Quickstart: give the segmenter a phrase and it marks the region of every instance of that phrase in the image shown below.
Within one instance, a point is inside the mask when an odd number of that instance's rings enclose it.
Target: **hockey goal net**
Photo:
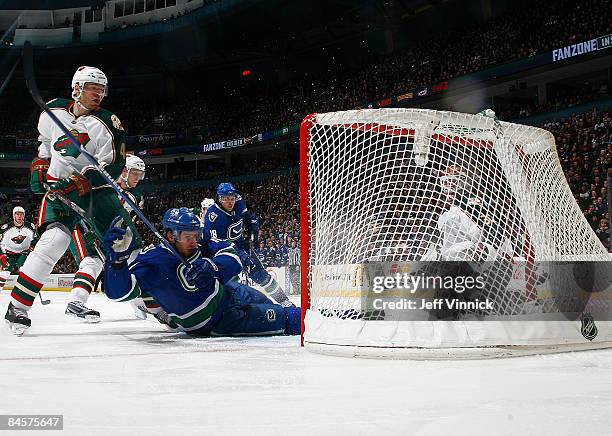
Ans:
[[[598,337],[585,339],[581,320],[567,321],[556,316],[567,310],[548,291],[536,287],[543,280],[536,270],[538,261],[610,261],[609,255],[587,223],[564,178],[552,134],[542,129],[502,122],[488,116],[415,109],[380,109],[311,114],[301,123],[301,201],[303,343],[307,348],[320,352],[352,356],[378,356],[432,358],[482,357],[559,351],[610,346],[612,332],[606,321],[597,323]],[[377,263],[389,274],[406,264],[422,261],[471,260],[485,251],[488,262],[504,257],[512,267],[511,279],[483,291],[480,297],[495,301],[495,310],[484,313],[460,312],[442,321],[426,311],[412,320],[395,319],[384,311],[364,311],[363,296],[371,282],[370,266]]]

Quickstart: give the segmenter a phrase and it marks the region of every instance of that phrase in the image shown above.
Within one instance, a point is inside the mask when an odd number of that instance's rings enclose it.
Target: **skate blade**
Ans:
[[[9,329],[13,335],[18,336],[22,336],[29,327],[21,325],[22,324],[14,324],[8,321],[5,321]]]
[[[80,316],[76,314],[70,313],[65,313],[67,316],[77,320],[82,321],[86,323],[98,323],[100,322],[100,318],[99,316],[91,315]]]
[[[147,312],[141,310],[137,308],[133,308],[133,310],[134,314],[137,319],[143,320],[147,319]]]

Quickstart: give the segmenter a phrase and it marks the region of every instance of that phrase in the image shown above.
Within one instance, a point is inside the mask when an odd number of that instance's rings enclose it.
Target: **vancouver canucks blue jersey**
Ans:
[[[234,209],[230,212],[225,211],[221,206],[216,203],[207,210],[204,219],[204,245],[208,245],[212,242],[221,241],[227,241],[232,243],[239,249],[245,249],[245,243],[243,235],[244,223],[245,219],[250,220],[250,215],[247,210],[246,203],[239,194],[235,203]]]
[[[164,245],[155,245],[143,249],[132,263],[121,271],[108,266],[105,270],[105,294],[114,301],[125,301],[139,297],[143,292],[151,295],[179,326],[186,332],[205,332],[211,329],[219,320],[227,302],[223,284],[242,271],[242,267],[233,247],[227,245],[219,250],[214,257],[209,257],[205,249],[199,250],[187,260],[191,263],[201,257],[212,258],[219,271],[217,279],[212,277],[205,283],[197,287],[189,284],[185,278],[186,267]]]

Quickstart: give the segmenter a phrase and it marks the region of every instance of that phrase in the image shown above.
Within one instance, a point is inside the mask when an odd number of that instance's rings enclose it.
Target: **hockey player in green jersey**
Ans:
[[[27,314],[44,282],[69,245],[72,231],[82,219],[77,213],[63,204],[54,194],[61,194],[87,212],[98,234],[104,234],[117,214],[122,217],[124,227],[130,226],[135,237],[130,248],[134,250],[140,247],[141,243],[135,228],[127,212],[122,206],[115,192],[100,174],[71,142],[44,111],[40,116],[38,125],[40,145],[38,156],[32,164],[32,188],[39,189],[47,182],[50,190],[43,196],[38,217],[38,226],[41,236],[38,243],[20,270],[19,276],[11,295],[11,300],[5,318],[12,332],[20,336],[32,324]],[[107,94],[108,80],[102,71],[94,67],[83,66],[78,68],[72,79],[72,99],[54,99],[47,105],[72,134],[113,178],[118,178],[125,165],[125,131],[117,115],[101,107],[101,102]],[[103,266],[102,259],[89,255],[85,264],[81,263],[75,277],[93,286]],[[44,160],[50,160],[46,175],[42,169]],[[89,310],[81,304],[83,312]]]
[[[99,312],[85,306],[89,296],[94,289],[99,276],[90,276],[88,266],[93,260],[98,258],[98,251],[93,244],[97,244],[95,234],[81,225],[77,225],[72,231],[72,239],[69,247],[76,262],[79,266],[79,271],[75,277],[70,300],[65,311],[66,315],[89,322],[98,322],[100,318]],[[146,167],[143,161],[134,155],[127,154],[125,166],[117,179],[117,183],[131,199],[137,205],[142,208],[144,204],[141,193],[137,190],[138,182],[144,178]],[[133,220],[135,215],[129,206],[120,199],[120,202]],[[160,306],[151,301],[152,310]],[[139,301],[143,305],[148,304],[149,300]]]

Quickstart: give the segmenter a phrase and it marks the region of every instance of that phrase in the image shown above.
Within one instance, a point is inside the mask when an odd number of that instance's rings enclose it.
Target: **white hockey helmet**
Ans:
[[[130,154],[129,153],[126,157],[125,169],[126,167],[128,174],[128,176],[131,169],[142,171],[140,176],[138,180],[142,180],[145,176],[146,166],[144,162],[140,157]]]
[[[81,91],[83,90],[86,83],[96,83],[104,86],[104,96],[108,96],[108,80],[105,74],[99,69],[95,67],[85,66],[81,66],[76,71],[73,76],[71,84],[72,92],[72,98],[77,101],[80,101],[81,93],[76,91],[76,85],[78,84]]]
[[[207,209],[213,205],[215,201],[211,198],[206,198],[202,200],[201,204],[202,210],[206,210]]]
[[[14,206],[13,213],[12,211],[13,216],[18,212],[24,213],[25,216],[25,210],[24,208],[20,206],[16,206],[15,208]]]

